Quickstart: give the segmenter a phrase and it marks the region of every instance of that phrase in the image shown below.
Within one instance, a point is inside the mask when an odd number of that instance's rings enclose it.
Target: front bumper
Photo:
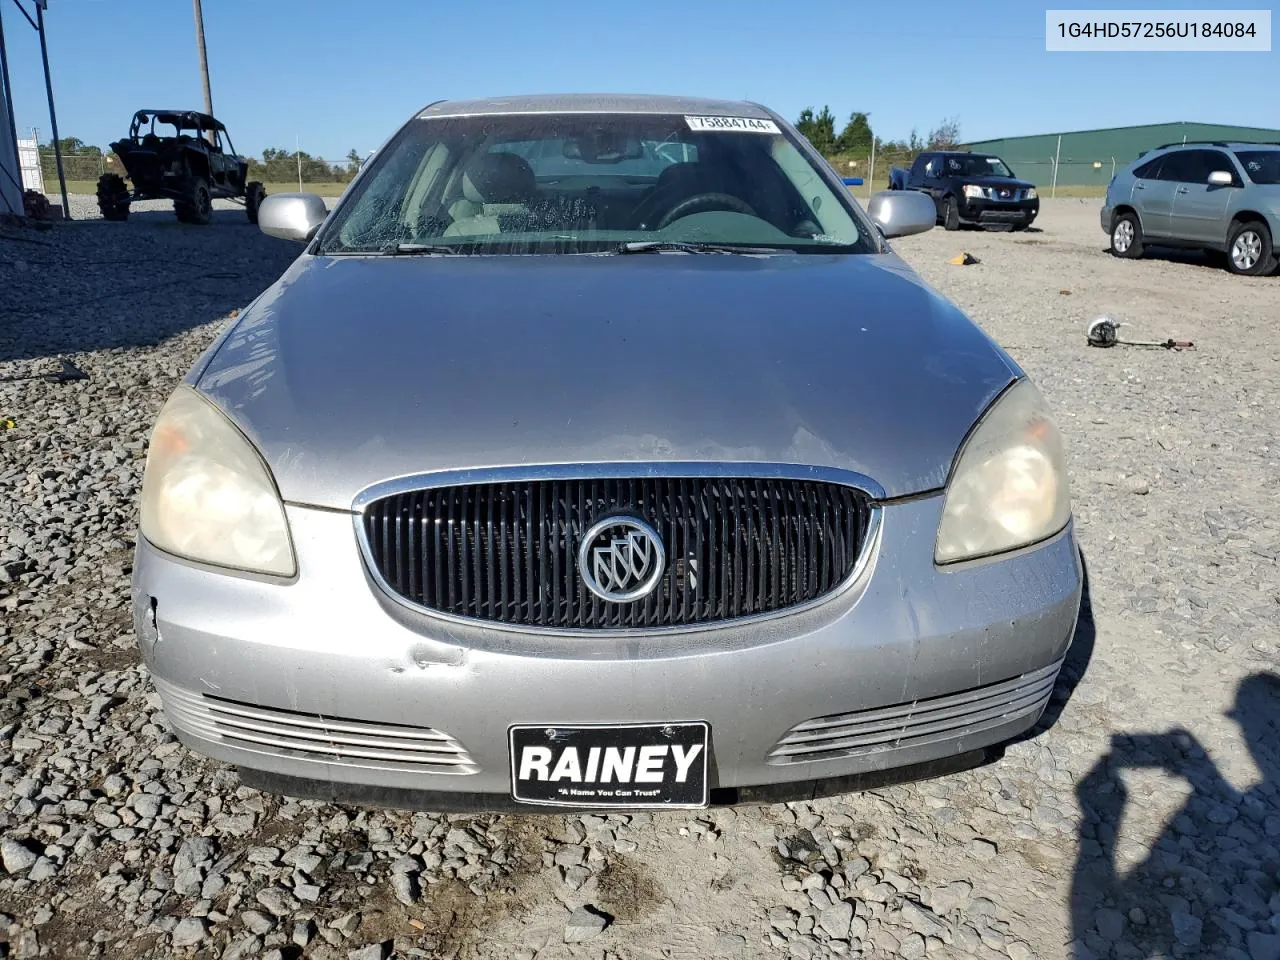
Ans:
[[[1103,232],[1110,235],[1113,227],[1114,208],[1109,205],[1105,204],[1100,209],[1100,225]]]
[[[1034,221],[1039,212],[1039,199],[1012,202],[996,201],[981,199],[962,199],[959,204],[959,212],[961,220],[969,223],[1027,225]]]
[[[705,720],[711,725],[709,785],[724,788],[816,781],[941,762],[1009,739],[1035,725],[1074,631],[1082,576],[1072,529],[1004,558],[937,569],[932,554],[943,498],[937,496],[885,506],[872,557],[852,585],[815,607],[748,624],[657,635],[549,635],[446,621],[405,608],[374,587],[362,562],[349,514],[287,506],[300,572],[293,583],[267,582],[182,562],[139,540],[134,575],[134,612],[141,650],[178,737],[195,751],[272,777],[397,791],[400,796],[440,792],[507,796],[510,786],[507,734],[509,725]],[[842,735],[817,752],[794,753],[795,728],[818,718],[830,720]]]

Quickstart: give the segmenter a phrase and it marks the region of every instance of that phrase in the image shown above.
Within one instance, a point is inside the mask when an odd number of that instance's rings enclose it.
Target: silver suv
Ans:
[[[1101,228],[1111,236],[1111,252],[1117,257],[1140,258],[1146,244],[1196,248],[1227,255],[1227,266],[1234,274],[1270,275],[1277,268],[1275,241],[1280,235],[1280,144],[1233,142],[1195,142],[1161,147],[1145,154],[1111,180],[1101,212]]]

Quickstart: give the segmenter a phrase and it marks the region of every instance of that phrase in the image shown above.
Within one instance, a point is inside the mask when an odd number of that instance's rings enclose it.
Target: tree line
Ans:
[[[818,114],[810,106],[802,110],[795,124],[796,129],[824,156],[870,156],[874,144],[876,154],[917,154],[927,149],[952,149],[960,145],[960,125],[957,117],[944,119],[923,138],[914,127],[906,140],[885,140],[874,136],[866,112],[853,112],[839,134],[835,133],[835,117],[825,104]]]
[[[306,151],[277,148],[264,148],[261,158],[249,158],[249,178],[269,182],[285,182],[301,178],[304,183],[333,182],[348,182],[359,168],[363,160],[354,148],[348,152],[344,163],[336,163],[313,157]]]
[[[853,112],[839,133],[835,129],[835,118],[828,105],[817,112],[809,106],[802,110],[795,124],[796,128],[820,153],[829,158],[869,157],[873,144],[878,155],[915,155],[926,149],[952,149],[960,145],[960,126],[958,118],[943,119],[922,138],[914,127],[907,139],[887,140],[875,136],[865,112]],[[363,161],[357,149],[351,149],[341,163],[315,157],[306,151],[270,147],[264,149],[260,158],[248,158],[250,179],[272,182],[297,181],[301,166],[301,179],[305,182],[343,183],[351,179]],[[100,161],[104,159],[104,150],[74,137],[65,137],[58,140],[63,157],[89,158]],[[38,147],[46,177],[56,176],[53,145],[49,142]]]

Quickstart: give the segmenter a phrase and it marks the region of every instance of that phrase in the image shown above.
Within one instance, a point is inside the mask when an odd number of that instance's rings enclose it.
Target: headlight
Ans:
[[[981,199],[986,196],[985,189],[978,185],[963,185],[963,193],[966,198],[973,199]]]
[[[171,396],[161,412],[152,435],[143,482],[140,529],[143,536],[160,549],[193,560],[253,572],[292,576],[296,569],[284,508],[271,474],[253,446],[223,414],[194,391],[182,386]]]
[[[1036,188],[1029,188],[1026,193],[1025,198],[1028,199],[1038,199],[1038,194]]]
[[[987,410],[962,447],[947,488],[935,553],[936,563],[943,564],[1007,551],[1048,538],[1063,528],[1071,517],[1062,440],[1037,389],[1024,379],[1010,388]]]

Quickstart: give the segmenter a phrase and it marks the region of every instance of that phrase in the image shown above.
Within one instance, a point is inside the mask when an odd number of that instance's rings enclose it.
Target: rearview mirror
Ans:
[[[328,212],[323,199],[313,193],[289,193],[269,196],[263,200],[258,210],[258,224],[263,233],[274,237],[305,242],[312,238],[326,217]]]
[[[926,232],[936,225],[937,211],[934,201],[929,195],[915,191],[883,191],[875,194],[870,200],[868,212],[885,237],[889,239]]]
[[[1218,170],[1210,173],[1208,179],[1208,184],[1216,186],[1231,186],[1234,178],[1230,172]]]
[[[563,150],[565,157],[571,159],[580,159],[590,164],[615,164],[627,160],[641,159],[644,155],[643,145],[638,138],[624,135],[615,135],[608,131],[599,130],[589,132],[582,136],[565,139]]]

